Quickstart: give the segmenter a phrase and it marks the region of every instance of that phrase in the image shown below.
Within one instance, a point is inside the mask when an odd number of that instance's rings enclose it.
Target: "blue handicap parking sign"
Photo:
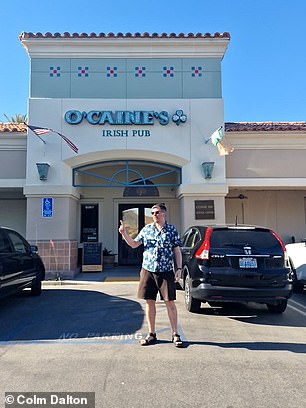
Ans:
[[[47,198],[43,198],[42,201],[42,217],[46,218],[47,217],[49,218],[53,216],[53,199],[49,197]]]

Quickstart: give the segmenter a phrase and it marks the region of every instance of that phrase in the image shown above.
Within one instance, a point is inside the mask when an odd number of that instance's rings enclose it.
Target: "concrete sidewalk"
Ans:
[[[52,284],[56,284],[58,281],[58,284],[82,284],[102,282],[139,281],[140,266],[114,266],[116,267],[104,268],[102,272],[81,272],[72,279],[54,280],[48,280],[43,282],[44,285]]]

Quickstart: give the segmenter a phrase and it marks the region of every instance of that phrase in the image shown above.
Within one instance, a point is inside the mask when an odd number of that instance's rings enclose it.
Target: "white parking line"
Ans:
[[[288,307],[292,309],[306,317],[306,312],[303,311],[295,307],[290,304],[288,304]]]
[[[298,302],[296,300],[290,299],[289,301],[290,305],[292,303],[298,307],[299,307],[306,310],[306,305]]]

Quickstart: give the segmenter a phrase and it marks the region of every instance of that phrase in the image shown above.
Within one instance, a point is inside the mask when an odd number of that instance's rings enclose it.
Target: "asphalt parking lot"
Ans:
[[[2,380],[0,398],[6,392],[71,391],[96,393],[96,407],[222,407],[226,408],[293,407],[305,407],[306,371],[306,294],[296,295],[291,299],[285,314],[273,315],[262,305],[233,305],[229,308],[213,308],[203,304],[200,314],[191,314],[185,310],[182,291],[178,291],[179,328],[186,345],[184,349],[176,349],[170,341],[170,329],[165,308],[162,302],[157,303],[157,333],[159,341],[155,346],[142,347],[138,344],[139,338],[147,333],[144,315],[144,304],[135,298],[137,281],[115,282],[84,282],[76,284],[49,282],[45,285],[41,297],[30,297],[28,291],[0,302],[0,371]]]

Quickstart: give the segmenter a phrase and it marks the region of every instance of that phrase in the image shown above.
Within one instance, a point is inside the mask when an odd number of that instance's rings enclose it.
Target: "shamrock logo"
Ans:
[[[177,110],[175,114],[172,117],[173,122],[176,123],[177,126],[179,126],[181,122],[183,123],[187,121],[187,117],[188,116],[184,115],[183,110]]]

